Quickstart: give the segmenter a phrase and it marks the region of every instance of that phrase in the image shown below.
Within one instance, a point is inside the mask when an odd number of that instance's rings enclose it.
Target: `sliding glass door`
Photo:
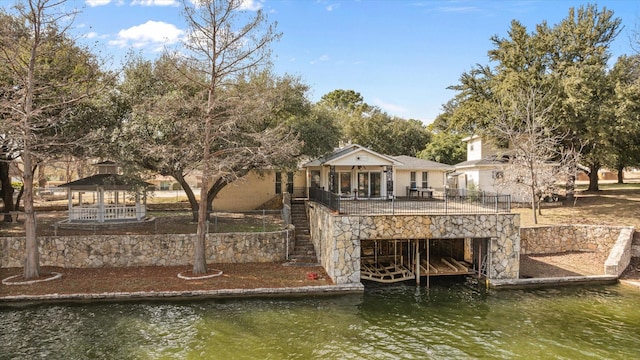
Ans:
[[[358,197],[377,197],[381,196],[381,184],[382,184],[380,172],[358,172]]]

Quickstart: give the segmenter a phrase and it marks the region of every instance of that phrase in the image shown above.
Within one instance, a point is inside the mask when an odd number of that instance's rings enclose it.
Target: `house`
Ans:
[[[465,194],[470,191],[480,191],[499,194],[510,194],[512,201],[519,202],[528,201],[517,190],[501,181],[504,175],[505,166],[508,161],[507,155],[509,154],[508,146],[497,146],[486,141],[485,142],[478,134],[461,139],[467,143],[467,160],[458,164],[454,165],[455,172],[448,174],[447,185],[450,189],[458,189],[458,193]]]
[[[306,171],[307,187],[324,189],[332,193],[337,194],[346,199],[378,198],[385,199],[401,196],[424,196],[429,194],[436,188],[443,188],[445,184],[446,173],[454,170],[452,166],[408,156],[392,156],[381,154],[357,144],[350,144],[322,158],[313,160],[302,166]]]

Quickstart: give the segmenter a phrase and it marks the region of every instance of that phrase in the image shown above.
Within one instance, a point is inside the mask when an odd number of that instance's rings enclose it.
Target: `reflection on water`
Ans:
[[[461,283],[437,282],[429,289],[401,285],[368,287],[364,295],[278,299],[213,300],[191,302],[172,302],[65,304],[0,308],[0,359],[277,359],[379,359],[402,358],[427,359],[511,359],[515,358],[614,359],[640,359],[640,292],[623,286],[497,291],[486,293]]]

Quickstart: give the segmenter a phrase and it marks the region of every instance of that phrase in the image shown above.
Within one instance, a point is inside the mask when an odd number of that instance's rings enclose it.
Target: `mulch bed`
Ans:
[[[281,263],[250,263],[246,264],[209,264],[207,268],[222,270],[224,274],[209,279],[191,280],[179,279],[177,274],[191,271],[191,266],[143,267],[111,268],[71,268],[41,267],[41,273],[58,272],[64,274],[60,279],[26,285],[0,285],[0,297],[20,295],[66,294],[132,292],[185,291],[232,289],[278,288],[329,285],[333,284],[322,267],[309,267],[285,266]],[[22,274],[22,268],[0,268],[0,279]],[[313,281],[308,273],[317,273],[317,279]],[[21,276],[11,281],[22,281]]]

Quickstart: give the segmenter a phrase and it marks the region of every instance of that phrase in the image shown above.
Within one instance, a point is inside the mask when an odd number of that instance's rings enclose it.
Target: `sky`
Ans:
[[[353,90],[360,93],[367,104],[377,106],[391,115],[431,123],[441,112],[442,106],[456,94],[447,87],[457,84],[461,74],[472,69],[476,64],[489,65],[487,52],[493,48],[490,39],[493,35],[506,37],[512,20],[517,20],[531,30],[544,21],[551,25],[556,24],[568,15],[569,8],[585,5],[588,1],[554,0],[487,1],[458,0],[243,0],[247,10],[263,9],[270,22],[277,22],[277,29],[283,37],[271,46],[275,73],[296,75],[310,87],[309,98],[314,102],[335,89]],[[177,46],[185,33],[185,23],[181,16],[179,0],[71,0],[70,4],[80,10],[73,24],[73,30],[99,51],[100,55],[110,58],[113,67],[119,67],[125,55],[132,49],[150,59],[158,57],[166,46]],[[615,16],[622,19],[623,30],[610,48],[613,59],[623,54],[633,54],[630,37],[640,25],[640,0],[600,1],[597,5],[614,11]]]

